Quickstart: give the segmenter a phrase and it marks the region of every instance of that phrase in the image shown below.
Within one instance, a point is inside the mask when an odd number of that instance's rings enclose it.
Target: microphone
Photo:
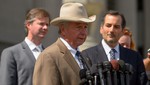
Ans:
[[[106,79],[107,83],[106,81],[107,85],[112,85],[111,76],[111,68],[112,70],[111,63],[108,61],[104,61],[103,64],[104,68],[106,72]]]
[[[93,64],[91,68],[90,67],[90,71],[92,75],[94,78],[94,85],[97,85],[98,81],[97,82],[98,76],[97,64]]]
[[[123,60],[118,60],[119,66],[120,66],[119,71],[120,75],[120,79],[121,83],[120,81],[121,85],[125,85],[125,78],[124,74],[125,68],[125,64]]]
[[[99,75],[100,79],[99,77],[100,81],[100,85],[105,85],[104,82],[103,69],[103,64],[102,63],[98,63],[97,66],[98,71]]]
[[[132,65],[131,65],[127,63],[125,63],[125,71],[126,81],[126,85],[130,85],[130,79],[132,73],[133,75],[133,69]]]
[[[113,81],[114,85],[118,85],[118,83],[117,72],[119,69],[119,65],[117,60],[111,60],[110,62],[112,66],[113,70],[112,69],[113,73],[112,76],[113,74]]]
[[[81,69],[79,73],[80,78],[81,80],[79,84],[80,85],[87,85],[88,82],[86,78],[86,71],[88,70],[84,69]]]
[[[118,71],[119,69],[119,64],[117,60],[111,60],[110,62],[112,66],[113,70]]]
[[[79,73],[80,79],[82,79],[86,78],[86,71],[88,70],[84,69],[81,69]]]
[[[88,69],[86,72],[86,77],[88,81],[89,85],[92,85],[92,80],[93,78],[90,71]]]
[[[91,74],[91,71],[86,69],[81,69],[79,73],[80,78],[81,80],[80,85],[92,85],[93,78]]]

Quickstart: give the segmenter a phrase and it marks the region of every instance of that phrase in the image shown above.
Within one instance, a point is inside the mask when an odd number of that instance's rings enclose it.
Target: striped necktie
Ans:
[[[82,70],[83,68],[83,64],[81,58],[81,54],[78,50],[75,55],[75,56],[79,62],[79,66]]]
[[[116,50],[115,49],[111,49],[109,53],[110,53],[110,60],[115,59],[115,54]]]

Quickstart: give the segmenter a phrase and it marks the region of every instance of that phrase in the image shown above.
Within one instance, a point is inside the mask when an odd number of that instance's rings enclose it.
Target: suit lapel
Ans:
[[[98,52],[99,53],[97,53],[100,58],[99,60],[102,62],[104,61],[108,61],[108,59],[103,47],[101,43],[97,46]]]
[[[25,53],[29,59],[31,59],[34,63],[36,60],[33,54],[28,46],[24,40],[21,44],[22,48],[23,48]]]
[[[60,48],[61,53],[63,53],[63,57],[73,70],[76,74],[76,75],[80,75],[78,74],[80,70],[80,69],[77,63],[70,52],[67,48],[62,42],[59,38],[56,43],[57,43],[57,44]]]
[[[68,51],[64,54],[64,58],[66,61],[70,66],[76,74],[76,75],[80,75],[78,74],[80,69],[77,63],[71,54],[70,51]]]
[[[120,55],[120,60],[128,61],[128,58],[126,56],[125,48],[123,48],[123,47],[119,45]]]

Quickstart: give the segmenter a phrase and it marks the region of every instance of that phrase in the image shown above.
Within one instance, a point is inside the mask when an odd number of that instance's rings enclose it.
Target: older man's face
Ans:
[[[65,27],[62,31],[62,35],[65,37],[63,37],[73,48],[77,48],[77,47],[85,42],[87,35],[87,23],[72,22],[68,22],[68,25],[66,26]]]

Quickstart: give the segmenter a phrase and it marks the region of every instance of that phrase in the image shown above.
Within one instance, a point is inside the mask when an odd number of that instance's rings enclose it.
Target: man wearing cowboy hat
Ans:
[[[51,24],[59,27],[59,31],[60,37],[55,43],[45,49],[40,55],[35,65],[34,73],[33,78],[33,85],[79,85],[80,82],[79,71],[84,68],[85,65],[76,57],[76,53],[78,50],[78,46],[79,46],[84,43],[87,36],[87,30],[88,24],[96,20],[96,16],[94,16],[88,17],[87,13],[84,7],[81,3],[66,3],[64,4],[63,4],[60,10],[60,15],[59,17],[52,20],[51,23]]]

